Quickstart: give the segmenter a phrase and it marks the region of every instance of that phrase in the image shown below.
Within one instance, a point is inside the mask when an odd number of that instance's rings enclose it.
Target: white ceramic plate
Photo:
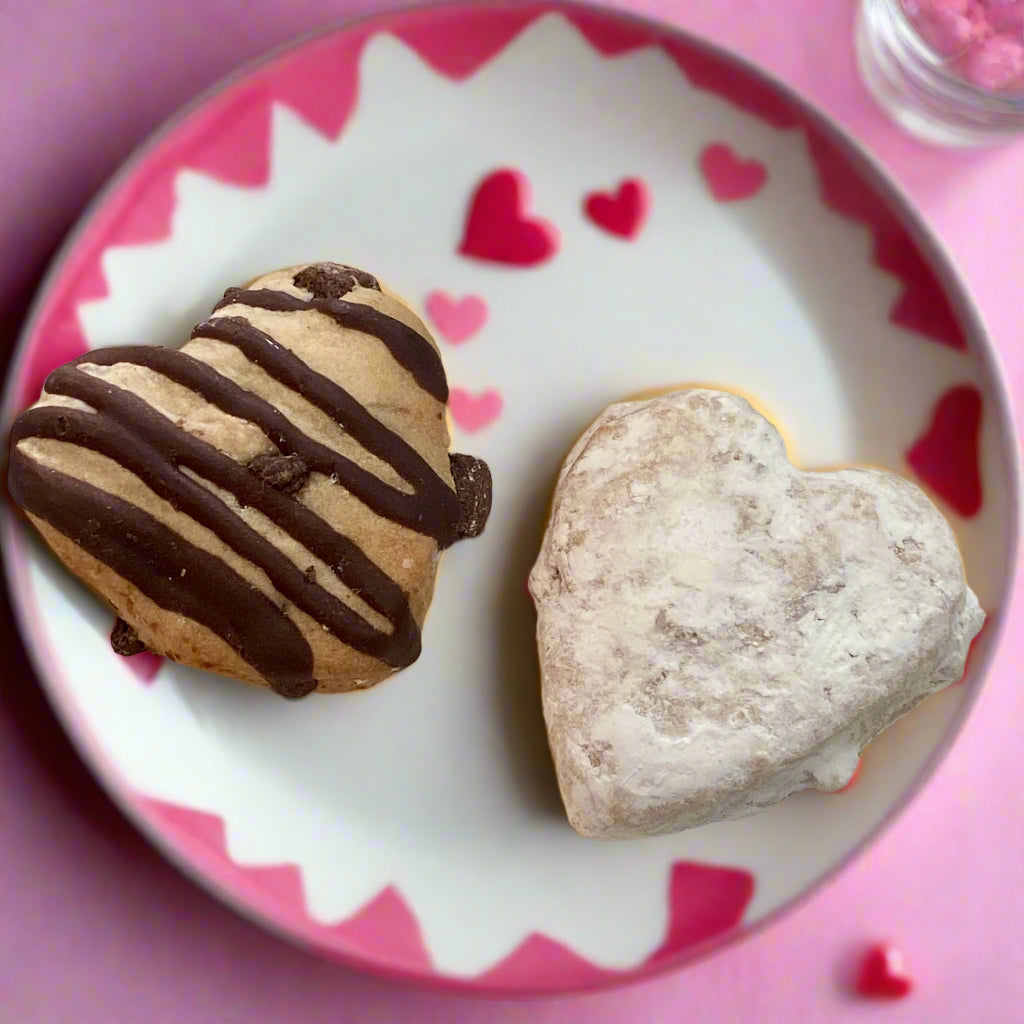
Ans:
[[[5,423],[36,396],[46,372],[89,347],[131,343],[179,344],[225,289],[274,267],[327,257],[367,267],[425,310],[440,339],[452,387],[457,448],[485,457],[495,473],[495,509],[485,535],[446,554],[418,663],[369,692],[295,702],[143,655],[125,662],[109,650],[110,613],[50,559],[18,519],[7,517],[3,537],[14,601],[40,674],[68,727],[107,788],[159,846],[227,900],[282,932],[357,967],[481,992],[568,991],[650,974],[708,950],[788,906],[851,855],[902,804],[951,738],[975,687],[957,686],[929,700],[870,746],[858,784],[838,796],[803,792],[760,816],[646,841],[601,844],[574,835],[561,811],[540,717],[531,606],[525,590],[554,476],[573,439],[607,403],[641,390],[697,380],[751,392],[778,416],[804,466],[866,461],[918,476],[955,524],[971,583],[991,617],[971,669],[976,680],[998,634],[998,610],[1010,586],[1018,483],[1004,395],[988,346],[959,284],[911,210],[862,155],[782,90],[739,62],[664,28],[591,9],[479,4],[392,13],[317,35],[250,69],[182,114],[125,167],[86,217],[49,277],[11,369]],[[528,267],[460,254],[475,190],[499,169],[514,170],[525,234],[541,235],[540,261]],[[499,202],[477,211],[489,223],[517,212]]]

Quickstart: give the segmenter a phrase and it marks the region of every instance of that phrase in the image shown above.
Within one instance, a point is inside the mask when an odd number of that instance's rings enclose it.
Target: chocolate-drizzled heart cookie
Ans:
[[[339,264],[321,263],[268,273],[244,288],[231,288],[181,349],[136,345],[92,351],[51,373],[39,401],[18,418],[12,432],[8,490],[64,564],[113,606],[120,618],[111,640],[120,654],[146,648],[182,663],[264,685],[287,697],[368,687],[416,660],[441,551],[459,539],[481,533],[490,509],[490,475],[484,463],[465,455],[450,455],[445,406],[449,390],[437,346],[422,322],[370,274]]]

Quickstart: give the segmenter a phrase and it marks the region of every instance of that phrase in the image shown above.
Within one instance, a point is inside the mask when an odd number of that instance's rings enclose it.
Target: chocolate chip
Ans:
[[[115,622],[110,637],[111,646],[116,654],[127,657],[141,653],[147,650],[146,645],[141,640],[133,627],[129,625],[126,621],[119,617]]]
[[[380,285],[376,278],[363,270],[345,265],[325,262],[310,265],[294,276],[293,281],[296,286],[312,293],[314,297],[322,299],[339,299],[358,286],[369,289],[380,291]]]
[[[266,484],[286,494],[295,494],[304,486],[309,474],[309,467],[298,455],[273,455],[267,454],[258,456],[248,464],[248,468]]]
[[[316,572],[315,567],[311,565],[304,570],[304,575],[308,583],[313,584],[316,582]]]
[[[483,531],[490,513],[492,504],[492,477],[488,466],[484,461],[466,454],[451,454],[450,459],[450,466],[461,511],[461,516],[456,530],[458,538],[471,538],[480,535]]]
[[[56,420],[55,432],[59,438],[67,434],[69,427],[69,422],[67,416],[58,416]]]

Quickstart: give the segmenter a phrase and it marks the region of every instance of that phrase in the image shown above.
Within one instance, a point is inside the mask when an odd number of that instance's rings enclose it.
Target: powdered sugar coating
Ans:
[[[741,397],[695,388],[652,400],[611,406],[590,427],[567,458],[555,494],[552,516],[529,584],[537,606],[544,712],[569,822],[584,835],[609,839],[658,834],[753,813],[802,788],[838,789],[851,778],[864,744],[926,697],[961,677],[969,643],[985,619],[966,582],[952,528],[921,490],[895,474],[869,468],[807,473],[790,465],[779,432]]]

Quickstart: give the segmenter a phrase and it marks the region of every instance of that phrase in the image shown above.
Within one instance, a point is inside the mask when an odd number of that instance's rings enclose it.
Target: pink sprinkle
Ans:
[[[985,17],[994,32],[1016,32],[1024,35],[1024,0],[981,0]]]
[[[1017,84],[1024,85],[1024,38],[1009,34],[1002,34],[985,40],[970,48],[961,60],[960,69],[964,77],[975,86],[991,91],[1005,90]]]
[[[909,18],[925,42],[941,55],[948,56],[958,53],[971,44],[992,34],[979,0],[905,0],[904,8]]]

